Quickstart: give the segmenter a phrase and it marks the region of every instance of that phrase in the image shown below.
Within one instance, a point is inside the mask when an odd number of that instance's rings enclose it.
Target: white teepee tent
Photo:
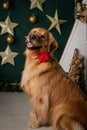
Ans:
[[[64,50],[63,54],[60,60],[60,63],[62,67],[63,67],[66,72],[69,72],[69,66],[71,62],[74,52],[74,51],[76,47],[79,51],[81,55],[82,54],[85,58],[84,63],[85,61],[85,69],[84,73],[85,77],[85,90],[87,94],[87,23],[81,23],[79,19],[78,21],[76,18],[76,20],[71,33],[67,43]],[[86,4],[87,4],[87,0],[84,0],[83,3]]]

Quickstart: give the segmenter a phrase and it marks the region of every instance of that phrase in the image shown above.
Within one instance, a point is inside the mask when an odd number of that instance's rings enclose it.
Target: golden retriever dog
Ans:
[[[53,126],[54,130],[58,129],[59,130],[87,130],[87,98],[83,93],[78,85],[73,82],[68,76],[61,66],[59,64],[55,57],[54,59],[53,52],[58,48],[58,44],[54,38],[52,34],[45,29],[41,28],[35,28],[31,30],[26,38],[26,47],[27,45],[25,52],[26,57],[24,69],[22,76],[21,83],[21,87],[23,90],[28,96],[34,107],[34,112],[32,113],[34,120],[33,120],[29,122],[29,126],[32,128],[36,128],[40,126],[47,125],[47,124]]]

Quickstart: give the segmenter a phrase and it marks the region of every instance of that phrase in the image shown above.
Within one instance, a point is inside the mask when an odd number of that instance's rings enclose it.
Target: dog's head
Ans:
[[[26,38],[27,48],[32,51],[37,50],[40,52],[49,52],[50,53],[55,51],[58,47],[58,45],[52,34],[45,29],[41,28],[35,28],[31,30]]]

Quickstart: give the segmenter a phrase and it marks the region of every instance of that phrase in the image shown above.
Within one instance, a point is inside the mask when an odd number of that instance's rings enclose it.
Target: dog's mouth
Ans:
[[[27,42],[27,48],[30,49],[35,47],[35,45],[33,43],[29,42]]]
[[[31,50],[39,49],[43,46],[39,45],[37,46],[33,43],[29,41],[28,43],[27,41],[27,48]]]

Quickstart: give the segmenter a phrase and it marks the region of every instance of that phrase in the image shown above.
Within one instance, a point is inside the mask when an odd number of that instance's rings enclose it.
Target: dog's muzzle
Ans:
[[[37,42],[37,37],[35,35],[31,34],[32,35],[29,35],[27,44],[27,48],[32,50],[39,49],[43,46],[37,46],[36,47],[35,42]]]
[[[36,41],[36,36],[32,34],[30,35],[29,36],[29,40],[32,44],[35,39]]]

